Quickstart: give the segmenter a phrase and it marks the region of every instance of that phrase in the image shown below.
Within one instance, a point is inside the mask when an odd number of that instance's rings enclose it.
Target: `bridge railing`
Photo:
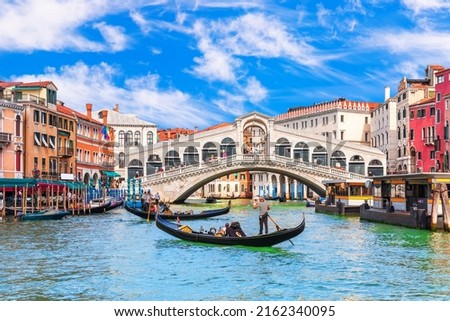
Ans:
[[[243,154],[234,154],[232,156],[210,160],[193,165],[181,166],[156,173],[143,177],[143,183],[150,184],[161,180],[162,179],[172,179],[194,174],[200,171],[204,172],[211,170],[211,171],[224,166],[229,167],[247,165],[263,165],[267,164],[273,166],[290,167],[294,169],[297,168],[309,171],[313,174],[318,174],[331,175],[335,177],[360,180],[364,180],[366,176],[359,174],[345,171],[340,169],[327,166],[324,166],[313,163],[278,155],[265,155]]]

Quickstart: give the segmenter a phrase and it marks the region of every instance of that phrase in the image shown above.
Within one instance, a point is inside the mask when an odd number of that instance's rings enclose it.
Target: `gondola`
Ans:
[[[210,196],[206,198],[205,202],[208,203],[217,203],[217,199],[214,197]]]
[[[178,212],[173,212],[169,209],[158,215],[160,217],[167,219],[175,219],[180,218],[180,220],[190,220],[201,219],[218,216],[226,214],[230,211],[231,201],[229,201],[228,206],[224,208],[217,209],[205,210],[197,214],[192,211]],[[156,213],[152,211],[149,213],[141,207],[134,207],[132,202],[126,201],[124,206],[126,210],[142,218],[155,220],[156,216]]]
[[[63,218],[67,215],[69,215],[68,211],[53,209],[55,210],[42,210],[34,212],[28,212],[23,213],[23,212],[18,213],[17,217],[21,220],[25,221],[46,220],[58,220]]]
[[[302,222],[295,227],[286,229],[280,229],[275,232],[253,236],[236,237],[222,236],[215,236],[218,234],[201,233],[197,231],[193,231],[189,226],[178,223],[168,221],[160,216],[157,216],[156,221],[156,226],[160,229],[177,238],[188,241],[212,244],[232,246],[238,245],[256,247],[269,247],[291,239],[303,232],[305,225],[305,218],[303,214]]]

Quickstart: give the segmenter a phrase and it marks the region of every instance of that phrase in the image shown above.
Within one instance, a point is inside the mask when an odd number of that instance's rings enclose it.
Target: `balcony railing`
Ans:
[[[0,132],[0,143],[3,144],[10,144],[12,141],[12,134],[10,133]]]
[[[63,147],[59,147],[58,150],[58,156],[63,157],[72,157],[74,154],[74,150],[73,148]]]
[[[30,94],[14,95],[9,95],[11,94],[3,96],[3,98],[4,100],[12,102],[29,102],[42,105],[45,105],[46,100],[37,96]]]

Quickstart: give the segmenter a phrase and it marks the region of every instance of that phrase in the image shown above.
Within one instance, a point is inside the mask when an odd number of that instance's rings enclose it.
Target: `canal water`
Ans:
[[[450,300],[450,234],[430,232],[361,221],[355,218],[318,214],[296,202],[288,203],[272,202],[271,216],[282,228],[296,225],[304,212],[306,217],[306,230],[290,242],[285,242],[270,248],[227,247],[196,244],[179,240],[159,230],[153,222],[148,222],[122,209],[115,210],[109,214],[70,217],[60,221],[0,222],[0,300],[53,300],[101,301],[106,300],[135,301],[208,300],[216,301],[239,300]],[[202,221],[185,222],[195,228],[219,227],[230,221],[239,221],[247,234],[258,233],[258,212],[251,208],[249,200],[233,201],[232,210],[227,215]],[[224,207],[226,202],[213,205],[172,205],[176,209],[188,208],[197,211],[213,206]],[[275,230],[273,223],[269,220],[270,229]]]

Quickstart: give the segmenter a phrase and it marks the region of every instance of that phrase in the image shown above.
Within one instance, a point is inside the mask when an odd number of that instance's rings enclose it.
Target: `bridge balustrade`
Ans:
[[[277,167],[291,168],[308,172],[312,174],[321,174],[325,176],[332,176],[338,178],[363,180],[367,177],[363,175],[346,171],[341,169],[321,165],[287,157],[276,155],[237,154],[228,157],[209,160],[198,164],[192,165],[181,166],[156,173],[143,177],[143,183],[148,184],[156,182],[161,182],[161,179],[165,180],[169,179],[179,179],[185,176],[190,176],[205,173],[211,171],[216,171],[222,168],[233,167],[247,167],[255,166],[255,171],[260,166],[266,165]]]

